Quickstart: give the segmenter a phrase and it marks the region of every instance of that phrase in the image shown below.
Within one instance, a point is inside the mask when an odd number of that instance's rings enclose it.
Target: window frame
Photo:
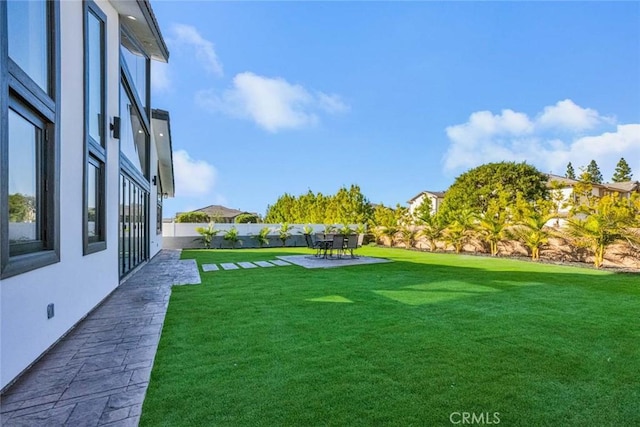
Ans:
[[[163,220],[162,222],[163,208],[163,193],[161,177],[158,172],[157,178],[156,189],[156,235],[162,235],[162,228]],[[157,169],[159,173],[159,162],[158,164]]]
[[[106,182],[106,167],[108,138],[106,121],[107,101],[106,78],[107,63],[106,50],[106,15],[92,0],[84,0],[83,5],[83,28],[84,104],[84,142],[83,199],[82,207],[83,221],[82,237],[83,241],[83,256],[102,251],[107,249],[106,202],[107,193]],[[89,114],[90,93],[89,62],[89,23],[90,15],[94,16],[99,22],[101,26],[100,39],[100,52],[102,64],[100,72],[100,93],[101,99],[100,112],[102,119],[100,123],[102,141],[97,141],[90,135]],[[89,168],[93,166],[97,167],[98,172],[96,177],[98,190],[96,194],[96,217],[99,221],[95,223],[95,237],[89,237],[88,193],[94,189],[89,188]]]
[[[43,158],[37,161],[43,179],[39,184],[42,190],[36,196],[42,200],[43,217],[39,226],[44,227],[42,247],[33,249],[23,254],[10,255],[8,215],[0,214],[0,278],[3,279],[56,263],[60,261],[60,79],[60,7],[58,2],[45,0],[47,8],[48,63],[49,71],[46,92],[36,83],[8,56],[8,15],[6,2],[0,2],[0,72],[0,206],[8,211],[8,171],[9,167],[8,148],[8,116],[10,107],[22,116],[29,115],[42,119],[44,131],[42,143]]]

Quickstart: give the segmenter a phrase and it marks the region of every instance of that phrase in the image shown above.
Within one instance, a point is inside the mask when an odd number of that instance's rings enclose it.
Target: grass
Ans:
[[[364,247],[358,254],[391,258],[395,262],[312,271],[297,266],[202,273],[202,286],[174,287],[141,418],[142,426],[178,425],[283,426],[331,425],[451,425],[462,418],[456,412],[467,412],[508,425],[640,425],[640,280],[638,275],[609,273],[595,270],[502,259]],[[182,258],[195,258],[199,264],[273,259],[277,256],[307,251],[291,249],[185,251]]]

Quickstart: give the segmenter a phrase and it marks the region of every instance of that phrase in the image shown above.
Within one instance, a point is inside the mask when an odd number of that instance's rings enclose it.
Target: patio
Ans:
[[[0,401],[0,422],[3,426],[72,425],[95,426],[99,425],[120,426],[137,426],[166,312],[172,285],[199,284],[201,280],[194,260],[180,260],[180,250],[163,250],[139,270],[126,279],[121,285],[2,394]]]

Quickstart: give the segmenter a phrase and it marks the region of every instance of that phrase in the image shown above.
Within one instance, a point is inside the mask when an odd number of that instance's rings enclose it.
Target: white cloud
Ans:
[[[609,179],[618,160],[623,156],[628,161],[633,171],[640,175],[640,124],[616,124],[613,119],[601,115],[595,110],[578,106],[570,100],[563,100],[552,106],[545,107],[534,119],[530,119],[526,114],[505,110],[500,114],[495,115],[487,111],[476,112],[470,115],[469,120],[465,123],[448,127],[446,131],[450,144],[447,152],[444,157],[444,169],[449,172],[459,172],[488,162],[509,161],[525,161],[534,165],[544,172],[551,172],[561,175],[565,173],[567,163],[571,161],[577,171],[580,166],[586,166],[593,158],[597,162],[605,178]]]
[[[195,27],[183,24],[174,24],[171,28],[169,42],[179,48],[193,48],[196,58],[204,67],[208,71],[218,76],[223,76],[223,69],[222,65],[218,59],[213,43],[203,38]]]
[[[173,153],[175,188],[176,195],[181,197],[206,196],[211,194],[216,182],[217,172],[213,166],[205,161],[193,159],[185,150],[178,150]]]
[[[292,84],[281,78],[271,78],[257,75],[250,72],[245,72],[236,75],[233,80],[233,87],[225,91],[220,95],[215,91],[201,91],[196,96],[197,102],[202,106],[212,111],[225,113],[236,117],[251,119],[259,126],[271,132],[276,132],[282,129],[294,129],[316,125],[319,121],[318,110],[330,113],[345,112],[348,108],[338,95],[328,95],[321,92],[312,93],[300,85]]]
[[[152,91],[158,93],[167,92],[171,90],[172,85],[169,70],[168,64],[155,61],[151,61],[151,85]]]
[[[581,107],[577,105],[570,99],[566,99],[555,104],[555,105],[545,107],[543,112],[537,117],[537,125],[542,128],[549,128],[564,129],[570,131],[579,131],[592,129],[603,121],[610,122],[611,119],[600,116],[596,110]]]

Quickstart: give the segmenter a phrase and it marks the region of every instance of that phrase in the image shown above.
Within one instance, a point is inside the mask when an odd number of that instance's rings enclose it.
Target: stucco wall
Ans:
[[[83,256],[83,165],[84,161],[83,110],[83,4],[79,1],[61,1],[60,5],[61,51],[61,106],[60,138],[61,150],[60,179],[60,246],[61,262],[0,281],[1,304],[0,389],[4,387],[26,368],[119,285],[118,261],[119,142],[110,135],[107,140],[106,203],[107,250]],[[107,16],[107,114],[109,121],[119,114],[119,91],[120,79],[119,56],[119,16],[108,1],[94,0]],[[161,248],[161,238],[155,235],[155,193],[150,197],[151,237],[151,255]],[[52,302],[55,306],[55,316],[47,320],[47,306]],[[152,165],[156,162],[152,156]]]

